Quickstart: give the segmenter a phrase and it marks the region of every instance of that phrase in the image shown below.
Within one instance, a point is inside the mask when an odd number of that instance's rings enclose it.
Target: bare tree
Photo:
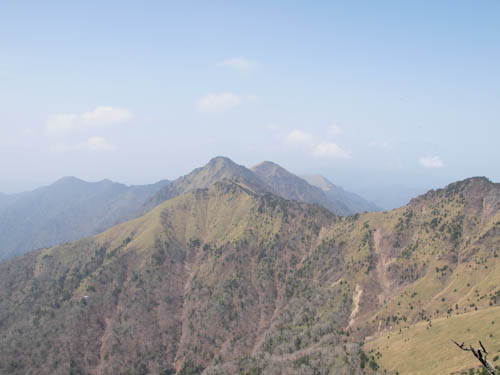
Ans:
[[[474,349],[470,344],[468,348],[463,341],[462,344],[458,344],[456,341],[452,340],[461,350],[468,351],[472,352],[476,358],[483,366],[487,372],[491,375],[499,375],[497,371],[493,365],[487,360],[487,355],[489,354],[483,345],[481,341],[479,341],[480,348]]]

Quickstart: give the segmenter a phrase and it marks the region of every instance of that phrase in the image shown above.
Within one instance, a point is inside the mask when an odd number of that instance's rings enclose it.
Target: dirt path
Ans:
[[[391,283],[387,275],[386,271],[388,266],[391,262],[388,261],[387,256],[384,252],[381,246],[382,235],[380,230],[376,230],[374,234],[374,251],[378,259],[377,266],[377,270],[379,281],[382,291],[378,297],[379,303],[383,303],[386,298],[391,294]]]
[[[355,323],[355,319],[359,311],[360,305],[360,300],[362,296],[363,292],[363,290],[359,284],[356,284],[355,293],[353,297],[353,303],[354,307],[351,313],[348,328],[349,328]]]

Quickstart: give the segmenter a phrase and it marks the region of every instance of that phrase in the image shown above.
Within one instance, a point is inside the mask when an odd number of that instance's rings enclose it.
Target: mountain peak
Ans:
[[[213,158],[205,165],[208,166],[235,166],[238,165],[229,158],[224,156],[223,156],[217,156]]]
[[[244,180],[246,185],[252,186],[256,190],[260,190],[256,187],[262,186],[262,182],[258,176],[244,166],[237,164],[227,157],[221,156],[217,156],[209,161],[205,166],[195,169],[188,174],[173,181],[162,189],[153,197],[148,201],[144,208],[144,212],[164,201],[193,190],[207,188],[217,182],[225,179],[229,180],[242,181]]]
[[[331,190],[331,189],[336,187],[335,185],[323,176],[318,174],[314,175],[300,176],[312,185],[317,187],[325,191]]]
[[[285,169],[279,165],[273,162],[269,161],[264,161],[251,168],[253,172],[262,177],[266,177],[266,178],[274,176],[281,177],[289,177],[294,175],[289,172]]]
[[[470,203],[480,200],[479,201],[481,205],[486,204],[483,200],[485,200],[495,205],[500,203],[500,184],[491,182],[488,178],[480,176],[481,177],[473,177],[451,183],[443,188],[435,190],[433,189],[419,196],[414,198],[410,201],[410,205],[415,205],[434,200],[439,200],[444,198],[449,199],[457,199],[464,200]]]
[[[53,183],[53,185],[72,184],[77,184],[86,183],[86,181],[85,181],[73,176],[64,176]]]

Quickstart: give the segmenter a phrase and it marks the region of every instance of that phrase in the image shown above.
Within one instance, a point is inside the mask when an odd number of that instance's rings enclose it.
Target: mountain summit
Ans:
[[[162,189],[150,199],[146,203],[142,212],[147,212],[148,210],[165,201],[196,189],[207,188],[216,182],[224,180],[244,181],[256,187],[263,187],[263,181],[252,172],[243,166],[237,164],[227,157],[219,156],[212,159],[203,167],[197,168],[188,174],[178,178]]]

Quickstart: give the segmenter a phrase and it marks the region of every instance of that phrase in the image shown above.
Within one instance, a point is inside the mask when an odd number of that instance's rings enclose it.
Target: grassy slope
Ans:
[[[493,360],[500,350],[500,336],[497,326],[500,322],[500,307],[492,307],[492,308],[469,312],[464,314],[435,319],[432,323],[422,322],[401,330],[394,330],[381,333],[366,344],[365,351],[381,352],[380,364],[392,374],[397,373],[411,375],[423,374],[430,375],[440,375],[466,372],[472,368],[479,368],[479,364],[472,354],[460,350],[453,344],[451,340],[478,346],[478,340],[482,340],[483,343],[490,352],[490,360]],[[500,365],[498,360],[492,363]]]

